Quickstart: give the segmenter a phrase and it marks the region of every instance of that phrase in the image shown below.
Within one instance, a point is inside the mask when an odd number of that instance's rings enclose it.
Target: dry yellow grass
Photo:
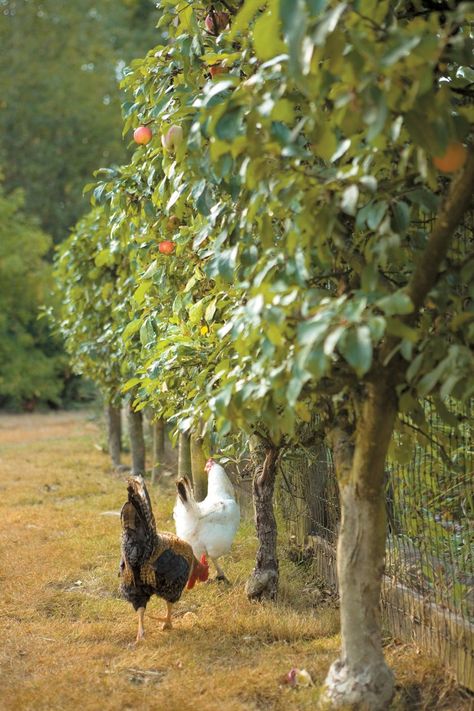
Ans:
[[[128,646],[136,634],[136,619],[130,605],[118,598],[119,518],[111,512],[119,511],[126,491],[122,480],[110,473],[107,457],[95,447],[100,433],[83,412],[42,415],[0,416],[0,634],[0,707],[2,711],[139,710],[182,711],[198,708],[202,711],[302,711],[316,708],[318,688],[338,650],[337,612],[332,606],[314,607],[318,595],[306,575],[285,559],[282,563],[282,595],[278,605],[250,605],[242,589],[253,564],[255,539],[250,522],[243,523],[226,569],[233,586],[201,585],[185,594],[176,608],[175,630],[163,632],[151,617],[162,614],[164,602],[153,598],[145,618],[146,640],[136,648]],[[387,654],[401,684],[393,709],[468,710],[470,701],[442,676],[441,669],[409,647],[389,646]],[[171,478],[151,495],[159,528],[172,530],[173,487]],[[317,686],[307,689],[291,689],[281,683],[281,677],[294,665],[309,670]]]

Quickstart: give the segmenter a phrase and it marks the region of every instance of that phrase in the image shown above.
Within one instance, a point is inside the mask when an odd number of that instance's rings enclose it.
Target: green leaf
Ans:
[[[412,302],[406,292],[400,290],[390,295],[378,300],[375,304],[387,315],[402,315],[412,313],[414,307]]]
[[[376,230],[382,221],[386,213],[388,206],[385,201],[381,201],[374,203],[372,203],[368,211],[366,220],[367,222],[367,226],[372,230]]]
[[[286,51],[285,43],[280,39],[281,27],[278,15],[274,7],[259,17],[255,23],[253,33],[253,39],[255,52],[258,58],[265,61]]]
[[[221,116],[218,121],[215,128],[215,135],[222,141],[232,142],[243,130],[242,117],[242,109],[239,107],[228,111]]]
[[[127,381],[123,386],[121,390],[124,394],[132,389],[137,385],[141,383],[141,379],[137,377],[134,377]]]
[[[366,326],[360,326],[355,329],[348,330],[338,344],[338,349],[348,363],[352,366],[359,377],[361,377],[369,371],[372,363],[372,358],[373,350],[370,329]]]
[[[143,323],[140,329],[140,341],[143,346],[148,346],[152,342],[154,342],[156,337],[151,318],[147,318]]]
[[[141,324],[142,323],[141,319],[136,319],[127,324],[123,332],[122,337],[124,341],[131,337],[133,335],[140,330]]]
[[[188,310],[189,316],[189,321],[194,325],[198,324],[202,320],[204,312],[204,304],[202,299],[190,306]]]
[[[213,321],[215,313],[216,313],[216,306],[217,298],[216,296],[207,306],[204,315],[204,317],[207,323],[211,323]]]
[[[353,216],[356,212],[358,198],[359,194],[359,190],[357,185],[352,185],[344,190],[341,203],[341,208],[345,213]]]
[[[153,282],[150,280],[143,280],[139,286],[136,290],[133,296],[134,300],[140,305],[142,304],[146,295],[150,290],[152,286]]]
[[[238,32],[244,30],[246,33],[252,20],[262,6],[266,3],[261,0],[246,0],[234,21],[229,35],[229,39],[234,39]]]
[[[346,328],[345,326],[339,326],[332,330],[326,338],[324,342],[324,353],[327,357],[332,354],[338,344],[339,340],[345,332]]]
[[[102,249],[96,256],[94,261],[97,267],[100,267],[106,265],[111,265],[114,261],[113,256],[108,249]]]
[[[391,205],[393,218],[392,219],[392,226],[393,230],[399,234],[404,235],[409,227],[410,221],[410,209],[406,202],[399,201]]]
[[[316,321],[307,321],[299,324],[297,330],[298,343],[303,346],[307,345],[311,345],[321,338],[327,331],[328,325],[325,321],[318,320]]]

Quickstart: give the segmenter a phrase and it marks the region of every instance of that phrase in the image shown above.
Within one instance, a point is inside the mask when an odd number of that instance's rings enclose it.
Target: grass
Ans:
[[[163,711],[181,711],[198,707],[203,711],[301,711],[317,708],[318,689],[338,651],[338,614],[333,603],[321,604],[322,597],[309,572],[281,555],[281,596],[278,604],[251,605],[246,599],[243,585],[253,566],[256,542],[251,522],[244,521],[225,569],[233,585],[224,588],[214,583],[194,587],[176,606],[175,629],[163,632],[152,617],[163,614],[164,603],[154,597],[145,615],[146,640],[137,647],[129,646],[136,633],[136,619],[130,605],[118,597],[119,521],[117,514],[126,496],[123,479],[110,473],[108,459],[96,445],[101,433],[83,412],[42,415],[0,416],[0,529],[1,567],[0,628],[2,641],[0,656],[1,709],[8,711],[159,709]],[[469,698],[444,676],[441,668],[409,646],[390,643],[386,654],[398,678],[398,693],[392,709],[469,710]],[[172,475],[152,495],[158,527],[173,531],[171,514],[174,498]],[[308,669],[315,683],[315,687],[291,689],[281,679],[292,666]]]

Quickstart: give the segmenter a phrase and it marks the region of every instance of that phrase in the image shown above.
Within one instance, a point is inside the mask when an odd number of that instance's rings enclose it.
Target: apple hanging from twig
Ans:
[[[148,144],[151,140],[153,135],[151,129],[147,126],[142,126],[137,127],[134,131],[133,136],[134,141],[138,144],[144,145]]]
[[[183,130],[181,126],[177,125],[172,125],[167,131],[161,138],[162,145],[165,150],[169,152],[174,152],[178,149],[181,144],[183,140]]]
[[[169,240],[165,240],[161,242],[160,242],[158,246],[158,249],[161,254],[169,255],[173,253],[175,250],[175,245],[173,241]]]
[[[220,32],[226,28],[229,22],[229,16],[226,12],[220,11],[212,11],[206,16],[205,21],[205,27],[207,32],[212,35],[217,36]]]
[[[458,171],[464,164],[466,160],[468,152],[465,146],[458,142],[453,142],[448,145],[444,154],[440,156],[435,156],[433,159],[433,163],[438,170],[447,173],[453,173]]]
[[[222,64],[218,63],[209,67],[209,71],[211,78],[213,78],[218,75],[221,74],[225,73],[228,71]]]

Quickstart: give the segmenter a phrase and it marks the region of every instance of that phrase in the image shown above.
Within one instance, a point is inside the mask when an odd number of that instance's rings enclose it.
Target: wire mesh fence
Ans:
[[[456,428],[445,425],[430,401],[425,404],[425,427],[419,428],[407,418],[394,440],[387,466],[386,498],[388,521],[385,574],[383,584],[382,603],[386,624],[395,637],[414,642],[445,661],[461,683],[474,691],[474,491],[473,487],[474,447],[472,436],[472,406],[456,412],[458,423]],[[329,450],[322,446],[293,453],[285,462],[278,501],[290,535],[297,544],[312,547],[316,572],[327,583],[337,589],[335,548],[339,519],[339,505],[336,480]],[[409,431],[416,440],[415,446],[406,446]]]

